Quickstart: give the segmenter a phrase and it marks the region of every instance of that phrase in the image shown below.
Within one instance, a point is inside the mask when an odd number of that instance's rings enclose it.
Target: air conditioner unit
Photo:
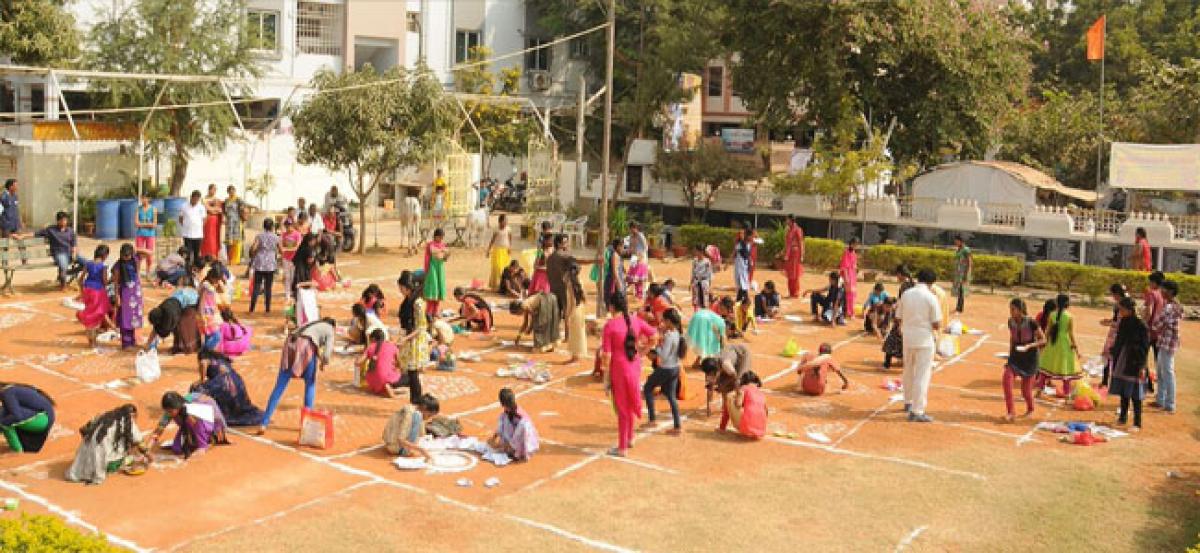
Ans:
[[[551,75],[546,71],[537,70],[529,72],[529,82],[532,89],[539,92],[549,90],[552,85]]]

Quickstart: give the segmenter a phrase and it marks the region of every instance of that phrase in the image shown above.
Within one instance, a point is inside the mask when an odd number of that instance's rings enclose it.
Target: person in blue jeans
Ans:
[[[674,435],[681,433],[681,421],[679,411],[677,393],[681,375],[680,373],[681,359],[687,356],[687,345],[682,336],[682,322],[679,312],[675,309],[669,309],[663,313],[660,329],[662,338],[656,348],[652,350],[653,370],[643,386],[643,399],[645,400],[648,416],[647,427],[653,427],[656,421],[654,399],[655,388],[660,389],[667,400],[672,414],[673,426],[667,433]]]
[[[1176,299],[1179,289],[1178,283],[1173,280],[1164,280],[1159,287],[1164,301],[1161,311],[1152,323],[1157,349],[1155,364],[1158,383],[1155,402],[1150,405],[1173,415],[1176,411],[1175,370],[1175,358],[1180,346],[1180,322],[1183,316],[1182,308]]]
[[[48,242],[51,255],[58,270],[58,279],[61,291],[65,289],[70,278],[79,271],[72,272],[72,264],[80,268],[89,260],[77,254],[77,237],[70,225],[70,219],[67,213],[61,211],[56,213],[56,224],[34,233],[36,237],[45,238]]]
[[[309,323],[299,329],[286,340],[281,355],[280,368],[276,383],[268,402],[261,425],[257,432],[258,436],[264,434],[283,394],[293,378],[302,378],[305,385],[304,406],[311,409],[314,405],[316,392],[316,374],[318,369],[323,370],[328,365],[335,342],[335,320],[331,318],[324,318]]]

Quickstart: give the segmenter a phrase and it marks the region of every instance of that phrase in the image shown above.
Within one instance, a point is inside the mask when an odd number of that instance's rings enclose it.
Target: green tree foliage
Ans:
[[[1,0],[0,5],[0,53],[11,56],[13,63],[28,65],[58,65],[75,59],[79,54],[80,37],[75,27],[74,18],[63,9],[64,0]]]
[[[1086,32],[1101,14],[1105,14],[1107,22],[1105,78],[1121,97],[1144,81],[1144,67],[1164,62],[1178,65],[1189,59],[1200,58],[1200,4],[1193,0],[1074,0],[1070,2],[1011,2],[1008,8],[1013,22],[1027,32],[1031,37],[1034,84],[1038,88],[1057,88],[1072,92],[1098,89],[1099,63],[1086,61]]]
[[[1031,101],[1010,119],[1005,126],[1002,145],[997,154],[997,158],[1022,163],[1039,169],[1067,185],[1082,188],[1094,188],[1096,167],[1100,136],[1099,102],[1097,96],[1085,91],[1075,95],[1057,89],[1046,89],[1039,101]],[[1109,100],[1108,119],[1115,124],[1115,115],[1122,113],[1114,95]],[[1114,124],[1110,129],[1110,136],[1116,128]]]
[[[614,174],[623,174],[623,161],[635,138],[651,138],[661,122],[666,105],[686,99],[687,93],[677,84],[680,72],[700,73],[709,61],[725,53],[720,38],[726,3],[720,0],[617,0],[616,46],[614,68],[613,156],[617,158]],[[563,35],[584,30],[605,23],[607,2],[592,0],[528,0],[528,4],[540,15],[539,25],[552,33]],[[581,38],[586,44],[588,70],[594,78],[603,79],[605,72],[606,32],[596,32]],[[599,117],[589,119],[588,136],[590,142],[599,143],[602,121]],[[619,192],[619,178],[613,189]]]
[[[242,78],[259,76],[261,72],[251,48],[244,19],[244,0],[139,0],[129,9],[111,13],[93,28],[88,39],[90,47],[84,59],[84,65],[90,69],[121,72],[201,75]],[[190,160],[195,152],[210,153],[222,151],[228,140],[237,130],[236,118],[230,106],[220,104],[226,97],[219,83],[169,83],[144,80],[106,80],[91,82],[101,104],[113,107],[149,107],[161,91],[161,104],[217,103],[211,106],[178,108],[153,113],[146,128],[146,140],[152,150],[169,152],[172,158],[171,195],[178,194],[185,178]],[[245,85],[229,84],[229,93],[236,97],[251,93]],[[141,111],[123,117],[138,124],[151,114]]]
[[[722,145],[708,141],[701,141],[699,147],[692,151],[682,151],[658,152],[653,172],[656,179],[677,182],[682,185],[689,210],[689,219],[695,220],[695,210],[697,202],[701,202],[704,210],[702,218],[706,218],[712,201],[720,188],[728,183],[742,183],[762,176],[761,168],[757,165],[738,158],[726,152]]]
[[[794,174],[780,174],[772,177],[774,191],[778,194],[802,193],[839,197],[847,197],[864,184],[877,182],[886,178],[895,182],[903,182],[915,174],[915,167],[910,164],[904,164],[898,169],[888,153],[887,146],[895,125],[891,125],[888,131],[864,127],[861,133],[852,120],[843,119],[839,127],[831,131],[827,138],[823,136],[816,140],[813,147],[813,158],[808,166]]]
[[[369,65],[358,71],[348,71],[338,74],[328,70],[319,71],[310,83],[317,91],[293,115],[299,162],[306,164],[317,164],[336,171],[345,171],[350,186],[359,200],[360,220],[365,221],[366,200],[376,189],[380,181],[398,169],[428,162],[443,154],[450,138],[461,122],[457,108],[445,94],[435,75],[423,64],[410,73],[398,67],[379,74]],[[359,254],[364,250],[365,241],[359,241]]]
[[[537,122],[523,115],[523,106],[520,102],[481,98],[474,99],[466,98],[463,103],[483,139],[483,175],[489,175],[492,162],[497,155],[519,158],[526,156],[529,140],[539,132]],[[482,63],[453,71],[456,91],[473,95],[510,97],[519,92],[521,70],[515,67],[504,69],[498,74],[490,71],[490,64]],[[468,63],[477,63],[491,56],[491,50],[485,47],[476,47],[471,50]],[[470,150],[479,150],[479,140],[474,133],[463,130],[462,135],[463,145]]]
[[[945,153],[958,153],[964,157],[981,157],[998,133],[997,121],[1023,97],[1030,70],[1025,40],[996,9],[982,2],[934,0],[898,0],[885,2],[732,0],[728,4],[729,50],[740,54],[732,77],[743,98],[771,127],[807,125],[826,130],[837,128],[848,118],[858,120],[865,116],[872,127],[898,121],[888,146],[898,161],[929,165]]]
[[[1130,93],[1127,103],[1137,121],[1138,129],[1136,139],[1143,142],[1160,143],[1200,143],[1200,58],[1189,58],[1177,65],[1164,61],[1148,66],[1141,72],[1142,80]]]

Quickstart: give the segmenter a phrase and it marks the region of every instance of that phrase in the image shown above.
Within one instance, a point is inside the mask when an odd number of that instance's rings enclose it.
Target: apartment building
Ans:
[[[343,175],[295,163],[295,146],[287,119],[278,117],[291,105],[299,104],[309,92],[304,86],[320,69],[358,69],[368,63],[381,71],[400,65],[411,68],[423,59],[448,89],[453,87],[453,67],[464,60],[472,46],[487,46],[496,55],[515,52],[553,40],[552,35],[537,27],[537,17],[523,0],[247,0],[246,16],[264,76],[245,93],[257,100],[242,105],[241,118],[249,133],[217,154],[199,155],[190,163],[184,193],[212,182],[243,187],[248,180],[270,172],[277,184],[274,192],[262,202],[269,208],[293,203],[296,196],[320,196],[332,184],[344,181]],[[14,176],[39,188],[57,187],[70,178],[69,160],[75,148],[51,83],[42,75],[5,75],[0,81],[0,111],[33,114],[0,121],[0,176]],[[576,44],[563,44],[495,62],[493,70],[516,66],[522,70],[521,95],[527,95],[540,110],[574,104],[584,64],[577,59],[585,52]],[[104,129],[102,125],[84,129],[86,141],[80,181],[98,193],[117,185],[137,173],[136,132],[130,137],[130,129]],[[132,9],[137,0],[77,0],[67,4],[83,33],[110,14]],[[50,213],[57,193],[42,190],[27,219],[40,220]],[[68,102],[78,109],[86,100],[84,81],[63,81]],[[143,174],[163,180],[169,172],[169,160],[147,160]],[[508,170],[504,163],[495,165],[498,172]],[[57,170],[67,160],[67,173]],[[53,167],[53,176],[39,174]]]

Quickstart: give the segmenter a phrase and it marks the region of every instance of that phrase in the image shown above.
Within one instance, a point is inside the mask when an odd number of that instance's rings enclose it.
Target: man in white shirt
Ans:
[[[192,191],[188,205],[184,206],[179,215],[180,233],[191,258],[190,263],[197,266],[200,262],[200,251],[203,238],[204,222],[207,215],[207,209],[201,202],[201,195],[199,191]]]
[[[324,229],[323,219],[318,211],[316,204],[309,204],[308,211],[310,226],[309,233],[315,235],[320,236]]]
[[[932,270],[924,269],[918,273],[918,285],[902,294],[897,302],[896,317],[899,321],[903,338],[903,394],[909,422],[932,422],[932,418],[925,413],[928,388],[931,380],[935,347],[935,335],[940,326],[942,316],[938,300],[929,287],[937,280]]]

